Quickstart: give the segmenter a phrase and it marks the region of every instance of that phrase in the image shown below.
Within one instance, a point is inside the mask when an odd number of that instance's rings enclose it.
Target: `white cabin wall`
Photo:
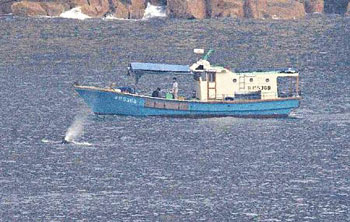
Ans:
[[[235,73],[221,67],[212,67],[204,61],[200,61],[199,64],[205,64],[204,70],[209,73],[216,72],[215,84],[216,86],[216,99],[221,101],[225,97],[234,97],[235,92],[252,92],[261,91],[262,99],[274,99],[278,98],[277,81],[277,77],[284,77],[291,76],[296,77],[300,74],[294,72],[292,73],[279,72],[275,71],[263,72],[253,72]],[[205,81],[201,77],[197,84],[197,88],[196,92],[197,98],[203,101],[208,101],[208,77],[204,77]],[[191,70],[196,70],[198,64],[197,63],[191,66]],[[267,77],[270,81],[266,82]],[[254,79],[250,82],[250,78]],[[245,86],[241,89],[240,86]],[[213,83],[210,83],[212,86],[213,88]],[[234,82],[233,80],[237,80]]]
[[[253,73],[241,74],[227,72],[225,73],[217,73],[216,77],[217,99],[223,99],[223,96],[228,97],[234,97],[234,92],[252,92],[262,90],[262,99],[273,99],[277,98],[277,75],[274,73],[270,73],[264,74],[260,73],[256,74]],[[240,77],[244,76],[245,86],[244,88],[240,89]],[[250,82],[250,78],[253,78],[253,82]],[[268,77],[269,81],[267,83],[266,80]],[[236,79],[236,82],[233,82],[233,79]]]
[[[262,90],[262,99],[276,99],[278,97],[277,88],[277,77],[275,76],[270,78],[269,77],[271,89],[269,90]],[[265,80],[266,78],[263,81],[267,82]]]
[[[246,76],[245,81],[246,82],[245,87],[245,91],[250,92],[258,91],[261,90],[262,94],[262,99],[273,99],[277,98],[277,81],[276,74],[260,74],[254,75],[250,74]],[[253,80],[253,82],[250,81],[251,77]],[[267,83],[266,79],[270,79]]]
[[[226,72],[222,72],[224,73],[217,73],[216,76],[216,98],[219,99],[224,99],[223,96],[226,97],[234,97],[234,93],[237,89],[238,91],[238,82],[237,85],[233,83],[233,79],[236,78],[234,74],[232,73]]]

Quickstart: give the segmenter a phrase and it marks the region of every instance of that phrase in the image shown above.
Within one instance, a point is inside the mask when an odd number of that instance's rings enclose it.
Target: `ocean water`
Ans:
[[[0,102],[0,221],[350,221],[350,215],[350,40],[350,18],[338,16],[316,16],[294,21],[269,21],[222,19],[202,20],[153,19],[138,21],[87,19],[83,21],[58,18],[25,18],[6,16],[0,18]],[[95,116],[72,89],[75,80],[82,84],[105,86],[113,82],[123,86],[133,84],[126,74],[126,68],[129,62],[164,62],[178,64],[190,64],[198,58],[191,52],[195,48],[216,49],[210,60],[213,64],[224,64],[232,68],[245,68],[294,67],[300,71],[303,100],[299,109],[295,110],[289,118],[275,119],[206,118],[202,119],[162,118],[157,117],[141,118],[122,116]],[[171,87],[171,77],[148,76],[141,79],[142,91],[149,94],[158,85],[165,90]],[[191,93],[191,80],[183,77],[179,79],[180,94]],[[75,143],[59,144],[66,134],[74,138]]]

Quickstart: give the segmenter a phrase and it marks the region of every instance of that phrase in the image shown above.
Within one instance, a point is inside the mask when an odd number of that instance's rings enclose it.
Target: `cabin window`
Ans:
[[[204,70],[204,66],[203,65],[199,65],[195,70]]]
[[[206,81],[206,73],[202,73],[201,75],[201,79],[202,81]]]
[[[237,79],[233,79],[233,82],[236,83],[237,81]]]
[[[194,80],[199,81],[201,76],[201,73],[195,72],[193,76],[194,78]]]
[[[209,73],[208,78],[209,78],[209,82],[215,82],[215,73]]]
[[[253,82],[253,78],[250,78],[249,81],[252,82]]]
[[[270,81],[269,78],[265,78],[267,79],[264,81],[269,82]]]

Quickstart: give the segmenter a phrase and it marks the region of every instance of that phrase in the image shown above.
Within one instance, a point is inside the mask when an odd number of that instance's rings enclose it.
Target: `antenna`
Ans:
[[[203,58],[203,60],[206,60],[206,62],[209,58],[211,54],[212,53],[216,50],[210,49],[207,53]]]

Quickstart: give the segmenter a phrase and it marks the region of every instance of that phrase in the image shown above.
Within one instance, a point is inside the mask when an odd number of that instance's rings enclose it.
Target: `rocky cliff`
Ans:
[[[33,0],[29,1],[25,0],[23,1],[14,1],[11,5],[11,9],[12,13],[16,15],[31,16],[37,15],[46,16],[58,16],[63,12],[72,8],[79,7],[83,13],[91,17],[102,17],[108,14],[114,15],[115,17],[122,18],[142,18],[146,7],[146,0],[49,0],[37,1]]]
[[[83,13],[91,17],[102,17],[106,15],[112,15],[118,18],[131,18],[138,19],[142,18],[148,2],[154,5],[166,5],[167,9],[167,13],[169,17],[193,19],[199,19],[223,17],[255,18],[260,19],[289,19],[302,18],[308,13],[328,13],[350,14],[350,5],[349,0],[21,0],[1,0],[0,7],[0,14],[12,13],[16,15],[29,16],[34,16],[38,15],[45,16],[58,16],[63,12],[72,8],[79,7]]]

